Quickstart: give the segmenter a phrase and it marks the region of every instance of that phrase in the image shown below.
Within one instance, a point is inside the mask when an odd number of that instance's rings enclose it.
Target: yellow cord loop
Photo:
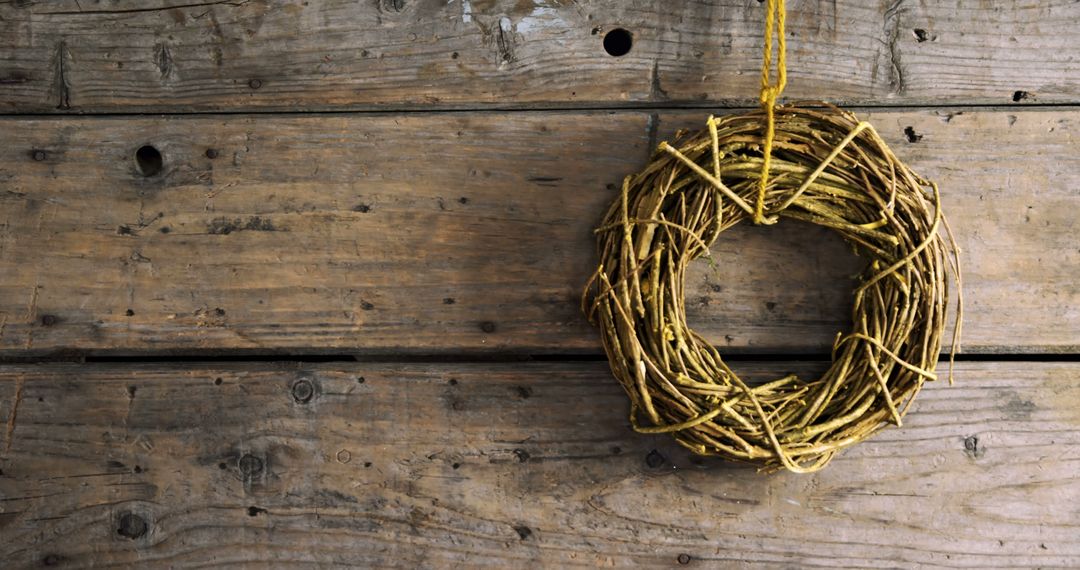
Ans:
[[[759,180],[758,191],[753,220],[755,224],[770,223],[764,216],[764,205],[770,170],[772,149],[775,136],[775,109],[777,100],[786,86],[786,50],[785,27],[786,19],[785,0],[768,0],[765,23],[764,46],[764,59],[762,67],[760,101],[767,114],[767,121],[763,152],[762,172]],[[771,82],[771,72],[773,52],[773,34],[775,26],[778,45],[776,64],[776,83]]]

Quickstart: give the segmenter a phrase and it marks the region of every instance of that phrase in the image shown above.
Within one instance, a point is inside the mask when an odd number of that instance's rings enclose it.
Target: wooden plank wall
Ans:
[[[1080,555],[1075,533],[1080,495],[1075,477],[1080,461],[1080,372],[1073,363],[961,363],[957,387],[926,389],[901,430],[889,430],[846,453],[818,475],[760,475],[751,468],[690,457],[667,437],[639,437],[626,428],[625,398],[602,362],[572,363],[245,365],[10,366],[3,374],[4,398],[21,389],[18,430],[10,441],[0,489],[4,494],[5,561],[29,568],[49,559],[69,564],[181,566],[207,564],[354,565],[369,567],[476,566],[677,566],[683,554],[698,566],[742,564],[808,566],[900,567],[914,565],[979,567],[1072,566]],[[821,365],[741,363],[738,368],[751,373],[810,373]]]
[[[828,100],[858,109],[913,168],[939,182],[963,254],[967,319],[955,386],[929,384],[902,429],[888,429],[812,476],[773,474],[689,456],[665,438],[636,436],[628,427],[626,399],[605,369],[596,333],[580,315],[577,296],[595,262],[591,232],[624,177],[643,166],[656,142],[717,114],[755,105],[764,7],[756,0],[239,0],[62,0],[0,3],[0,541],[0,567],[194,566],[515,567],[621,566],[1080,567],[1080,363],[1080,248],[1074,235],[1080,196],[1080,62],[1076,2],[789,1],[790,98]],[[821,371],[834,334],[848,325],[850,277],[860,265],[835,235],[787,222],[772,228],[733,228],[691,272],[686,300],[692,324],[749,375]],[[621,58],[606,54],[603,40],[617,29],[629,32],[633,47]]]
[[[454,0],[309,0],[305,3],[274,0],[187,2],[160,0],[59,0],[51,2],[14,1],[0,4],[3,45],[10,46],[0,78],[7,110],[44,112],[197,111],[474,107],[480,104],[514,108],[649,105],[712,105],[723,102],[756,103],[764,9],[754,0]],[[791,3],[788,22],[791,40],[789,96],[853,103],[897,105],[1075,103],[1080,95],[1080,61],[1076,61],[1076,7],[1067,0],[1024,2],[815,0]],[[614,28],[633,33],[633,49],[621,58],[610,58],[602,47],[603,37]]]

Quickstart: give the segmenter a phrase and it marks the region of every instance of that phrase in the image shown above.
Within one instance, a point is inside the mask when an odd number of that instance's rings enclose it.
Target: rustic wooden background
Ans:
[[[968,316],[955,386],[928,385],[903,429],[888,429],[814,475],[759,475],[750,468],[691,457],[663,437],[638,437],[628,428],[626,400],[606,370],[596,335],[576,309],[580,289],[595,262],[591,232],[623,176],[642,167],[656,142],[708,115],[755,105],[764,6],[755,0],[11,0],[0,9],[0,567],[193,566],[552,567],[580,566],[1080,567],[1080,176],[1080,4],[1070,1],[789,0],[790,98],[828,99],[866,114],[907,162],[939,183],[963,252]],[[734,228],[713,248],[717,264],[694,266],[686,297],[693,324],[749,375],[821,370],[833,335],[844,328],[856,258],[830,233],[787,222],[774,228]],[[629,54],[610,56],[603,40],[620,28],[633,37]],[[151,158],[135,159],[143,145],[160,151],[160,173]]]

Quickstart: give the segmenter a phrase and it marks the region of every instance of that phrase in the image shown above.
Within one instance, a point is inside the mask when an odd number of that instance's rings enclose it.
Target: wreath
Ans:
[[[864,439],[890,423],[898,426],[925,382],[935,380],[952,281],[960,285],[958,250],[942,210],[938,187],[900,162],[871,125],[828,103],[776,105],[785,83],[784,6],[769,0],[762,81],[762,109],[708,120],[706,129],[677,135],[674,143],[661,142],[645,169],[625,179],[621,192],[596,230],[600,263],[584,291],[582,308],[599,330],[612,372],[631,399],[630,422],[640,433],[669,433],[692,452],[805,473],[823,468],[837,452]],[[854,291],[851,331],[836,336],[830,368],[817,380],[803,380],[793,375],[756,385],[747,384],[725,363],[716,347],[687,326],[684,298],[685,273],[690,262],[705,255],[722,232],[749,219],[756,224],[774,224],[785,217],[833,229],[867,262]],[[770,83],[771,32],[775,21],[779,38],[777,83]],[[959,294],[950,356],[958,351],[962,309]]]

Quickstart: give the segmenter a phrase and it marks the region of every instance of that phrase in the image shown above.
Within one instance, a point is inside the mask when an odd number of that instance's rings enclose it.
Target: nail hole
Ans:
[[[631,49],[633,41],[631,32],[621,28],[616,28],[607,33],[604,37],[603,44],[605,51],[610,55],[616,57],[620,57],[627,54]]]
[[[163,159],[159,150],[150,145],[144,145],[137,150],[135,154],[136,165],[140,174],[145,177],[151,177],[157,175],[162,171],[163,165]]]

